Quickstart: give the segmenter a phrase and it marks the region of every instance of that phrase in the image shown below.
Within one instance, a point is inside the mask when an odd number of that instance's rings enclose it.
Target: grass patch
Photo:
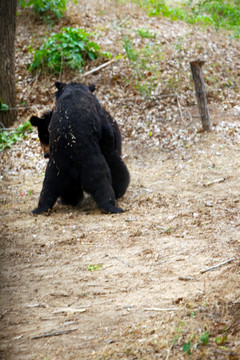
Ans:
[[[123,40],[123,47],[130,64],[132,71],[132,77],[131,81],[133,81],[136,88],[142,96],[147,97],[151,97],[154,90],[158,84],[159,70],[159,62],[163,59],[163,54],[161,50],[161,46],[160,42],[156,40],[154,34],[151,34],[148,29],[138,29],[138,33],[142,39],[141,45],[140,49],[137,49],[133,41],[130,37],[126,36]]]
[[[171,19],[172,20],[183,20],[189,23],[198,23],[206,25],[212,25],[217,29],[222,28],[234,31],[234,36],[239,38],[240,34],[240,0],[234,0],[230,1],[224,0],[201,0],[195,1],[193,0],[183,1],[181,7],[169,7],[164,0],[132,0],[141,7],[145,8],[149,16],[163,16]]]

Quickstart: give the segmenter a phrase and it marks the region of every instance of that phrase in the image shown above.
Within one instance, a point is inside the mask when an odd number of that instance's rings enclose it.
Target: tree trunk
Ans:
[[[16,28],[16,20],[17,0],[0,0],[0,103],[4,103],[8,105],[9,109],[13,109],[14,110],[0,111],[0,125],[4,125],[5,127],[9,127],[13,124],[17,117],[17,112],[14,108],[16,107],[16,100],[15,77],[15,53],[14,44]]]
[[[211,131],[212,129],[212,124],[210,118],[207,102],[207,99],[205,89],[204,80],[202,70],[201,68],[205,61],[197,60],[190,62],[191,69],[194,83],[195,87],[196,94],[198,106],[199,111],[202,123],[202,130],[205,131]]]

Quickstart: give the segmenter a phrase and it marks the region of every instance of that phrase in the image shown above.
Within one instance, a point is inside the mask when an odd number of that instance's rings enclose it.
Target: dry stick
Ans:
[[[202,123],[202,127],[203,131],[211,131],[212,129],[212,124],[211,122],[208,108],[206,95],[204,81],[202,70],[201,68],[205,61],[199,60],[200,59],[190,62],[193,80],[194,82],[197,100],[198,106],[199,111]]]
[[[81,75],[80,76],[80,77],[84,77],[89,75],[102,69],[103,68],[107,67],[109,65],[114,62],[118,60],[119,59],[113,59],[109,61],[89,71]],[[80,78],[79,77],[79,76],[75,78],[72,80],[75,81]]]
[[[201,270],[200,273],[204,273],[212,270],[217,268],[218,267],[219,267],[230,262],[234,260],[235,259],[234,257],[232,258],[227,260],[223,262],[208,268]]]
[[[38,339],[46,337],[57,336],[70,333],[74,331],[78,330],[78,328],[74,328],[74,329],[63,330],[49,333],[47,333],[40,335],[34,336],[30,339]]]
[[[130,265],[132,264],[126,262],[122,260],[117,256],[112,257],[118,260],[118,261],[129,267],[133,267],[133,265]]]
[[[180,309],[176,308],[158,308],[152,307],[154,308],[145,308],[142,310],[147,311],[157,311],[161,312],[170,311],[176,311]]]
[[[178,94],[176,97],[177,99],[178,108],[179,110],[182,123],[183,123],[183,119],[181,107],[179,100]]]

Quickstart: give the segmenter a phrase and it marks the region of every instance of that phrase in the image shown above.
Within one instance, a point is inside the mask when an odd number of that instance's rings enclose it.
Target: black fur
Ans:
[[[126,190],[130,180],[129,172],[121,157],[121,135],[117,124],[101,106],[96,97],[91,93],[96,89],[92,86],[88,87],[82,84],[75,83],[65,84],[57,82],[56,102],[56,106],[52,113],[49,126],[49,135],[50,155],[48,163],[38,206],[33,212],[36,214],[46,211],[52,208],[58,197],[61,197],[63,202],[73,205],[76,205],[83,196],[83,191],[90,193],[95,200],[98,206],[103,212],[112,213],[118,213],[124,211],[115,205],[115,199],[123,195]]]

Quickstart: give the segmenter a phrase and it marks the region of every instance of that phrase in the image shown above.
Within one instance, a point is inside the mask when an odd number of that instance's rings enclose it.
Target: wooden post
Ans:
[[[194,83],[195,87],[196,94],[198,106],[199,111],[202,123],[202,130],[205,131],[211,131],[212,129],[212,124],[211,122],[208,108],[206,95],[204,81],[202,70],[201,68],[205,61],[199,59],[194,61],[190,62],[191,69]]]

